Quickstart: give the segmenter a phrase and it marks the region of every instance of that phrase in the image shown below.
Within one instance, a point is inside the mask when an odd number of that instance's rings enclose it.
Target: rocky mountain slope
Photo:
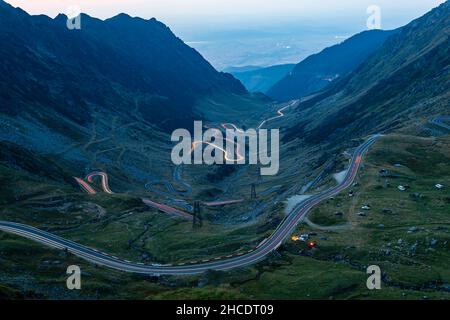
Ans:
[[[167,176],[171,174],[170,148],[171,142],[168,135],[175,127],[191,128],[194,120],[201,119],[203,115],[195,112],[195,106],[205,100],[214,102],[211,96],[218,96],[225,100],[233,98],[233,103],[244,97],[251,100],[244,86],[230,74],[218,72],[196,51],[183,43],[162,23],[154,19],[146,20],[122,14],[104,21],[82,14],[80,30],[68,30],[66,16],[60,15],[53,19],[46,16],[31,16],[19,8],[15,8],[0,0],[0,146],[0,152],[11,155],[1,164],[31,174],[45,170],[44,165],[62,164],[68,175],[65,179],[72,180],[71,175],[81,175],[92,169],[115,170],[131,188],[136,185],[143,189],[145,182],[154,179],[165,167]],[[47,155],[47,161],[34,163],[39,155]],[[222,111],[226,115],[227,104],[223,104]],[[42,178],[54,178],[45,174]],[[34,155],[23,158],[23,154]],[[240,107],[238,102],[233,108]]]
[[[292,126],[285,138],[286,141],[297,138],[308,144],[326,143],[333,145],[349,139],[376,132],[387,132],[402,128],[438,114],[448,114],[450,103],[450,2],[447,1],[422,17],[413,21],[387,40],[384,45],[350,75],[336,82],[327,90],[316,95],[298,107],[297,124]]]
[[[92,121],[92,110],[127,113],[138,104],[139,111],[144,119],[159,126],[162,130],[168,130],[192,119],[191,109],[196,100],[203,96],[217,92],[228,94],[245,94],[246,90],[241,83],[228,74],[217,72],[198,52],[186,45],[171,32],[169,28],[155,19],[147,20],[132,17],[122,14],[104,21],[82,14],[80,30],[69,30],[66,25],[67,17],[61,14],[54,19],[44,16],[32,16],[1,1],[0,6],[0,38],[2,45],[0,49],[0,112],[13,116],[24,113],[37,113],[44,112],[55,113],[81,126]]]

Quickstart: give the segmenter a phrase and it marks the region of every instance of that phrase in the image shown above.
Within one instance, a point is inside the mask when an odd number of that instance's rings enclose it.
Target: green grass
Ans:
[[[450,189],[438,190],[433,185],[438,182],[450,186],[449,138],[423,139],[404,136],[386,136],[371,149],[358,176],[353,199],[345,192],[318,206],[309,216],[314,223],[331,226],[347,223],[350,228],[331,231],[316,230],[306,225],[300,225],[295,233],[316,232],[317,249],[311,251],[302,243],[288,241],[278,252],[255,266],[226,272],[215,272],[189,277],[166,277],[154,278],[124,273],[96,266],[62,252],[50,249],[16,236],[0,233],[0,298],[101,299],[239,299],[419,299],[425,296],[431,299],[449,299],[449,293],[439,288],[450,282],[448,241],[450,241]],[[118,194],[113,196],[73,194],[70,187],[56,186],[65,192],[52,194],[55,199],[62,194],[74,205],[65,211],[51,206],[46,210],[36,207],[53,185],[22,183],[24,192],[31,195],[18,202],[8,202],[2,209],[2,219],[30,223],[65,237],[132,261],[148,261],[164,263],[184,262],[226,255],[255,245],[275,227],[270,223],[283,214],[282,203],[269,209],[254,223],[221,225],[205,221],[203,228],[194,230],[191,224],[147,208],[135,196]],[[386,276],[379,291],[369,291],[365,286],[366,278],[365,265],[378,264]],[[81,293],[65,290],[66,267],[71,264],[80,265],[83,272]],[[399,177],[389,178],[390,187],[377,173],[382,167]],[[372,208],[365,217],[357,216],[361,206],[369,202]],[[89,204],[100,206],[107,214],[98,217]],[[412,189],[402,193],[396,188],[398,184],[409,184]],[[344,218],[338,218],[333,214],[337,211],[345,212]],[[411,192],[423,194],[420,198],[410,197]],[[417,227],[417,232],[407,233],[412,226]],[[404,167],[394,167],[395,163],[402,163]],[[208,214],[224,214],[220,210]],[[417,243],[414,253],[409,249]],[[437,244],[429,245],[431,240],[436,240]]]
[[[299,232],[315,231],[319,233],[317,238],[325,236],[328,240],[319,240],[319,251],[313,255],[318,259],[326,261],[332,259],[349,263],[362,267],[372,264],[378,264],[388,277],[385,282],[389,287],[415,290],[428,289],[438,297],[449,297],[447,292],[432,289],[450,283],[450,274],[447,267],[450,260],[448,245],[450,238],[450,214],[449,189],[439,190],[434,187],[437,182],[450,186],[450,142],[448,138],[436,139],[425,139],[402,136],[389,136],[384,138],[373,147],[364,161],[364,166],[358,176],[358,186],[354,188],[355,196],[350,198],[344,193],[318,206],[310,215],[313,222],[333,222],[323,221],[323,217],[329,217],[336,211],[344,211],[346,220],[352,225],[349,229],[329,232],[315,230],[303,225],[299,227]],[[385,179],[377,175],[380,169],[387,169],[397,177],[388,177],[390,186],[386,186]],[[365,217],[358,216],[361,206],[368,203],[373,207]],[[407,184],[412,188],[406,192],[401,192],[396,187]],[[419,228],[417,232],[407,232],[413,227]],[[410,196],[415,193],[420,193],[421,197]],[[394,167],[399,162],[403,167]],[[383,296],[382,291],[378,295]],[[415,250],[410,249],[415,246]]]

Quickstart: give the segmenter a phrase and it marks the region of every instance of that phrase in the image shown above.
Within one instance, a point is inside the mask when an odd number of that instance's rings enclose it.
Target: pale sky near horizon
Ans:
[[[317,19],[333,19],[333,16],[340,17],[348,17],[359,14],[364,15],[367,7],[373,4],[378,5],[387,17],[397,17],[410,20],[423,14],[432,8],[446,1],[444,0],[348,0],[343,1],[329,0],[317,0],[313,1],[307,0],[57,0],[5,0],[12,5],[20,7],[31,14],[45,14],[53,17],[60,13],[65,13],[68,7],[75,5],[80,7],[82,11],[95,17],[104,19],[122,12],[145,18],[155,17],[160,20],[169,24],[183,21],[195,20],[199,17],[221,19],[228,19],[232,17],[238,20],[266,19],[292,18],[299,17]],[[402,20],[400,24],[406,22]]]

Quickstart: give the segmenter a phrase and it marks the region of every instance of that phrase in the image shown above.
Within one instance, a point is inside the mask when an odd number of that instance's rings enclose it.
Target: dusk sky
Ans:
[[[214,0],[137,0],[41,0],[37,1],[25,0],[6,0],[10,4],[20,7],[33,14],[43,13],[52,16],[66,12],[69,6],[76,5],[80,7],[82,11],[99,18],[108,18],[121,12],[125,12],[131,15],[146,18],[154,17],[170,25],[192,21],[202,16],[206,19],[218,19],[218,23],[225,23],[224,19],[231,18],[242,23],[246,21],[258,21],[270,19],[274,20],[302,18],[317,19],[331,19],[335,18],[364,16],[366,8],[373,4],[380,6],[390,27],[405,23],[412,19],[421,15],[427,11],[445,1],[443,0],[348,0],[344,1],[328,0]]]

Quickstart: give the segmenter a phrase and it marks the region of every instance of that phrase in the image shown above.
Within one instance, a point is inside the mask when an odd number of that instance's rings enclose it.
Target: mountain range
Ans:
[[[327,89],[314,95],[299,105],[296,115],[298,124],[292,126],[285,138],[286,140],[299,139],[308,144],[327,143],[332,145],[342,141],[376,132],[389,132],[407,127],[431,116],[448,113],[450,104],[450,2],[447,1],[423,16],[413,21],[388,38],[385,43],[351,73],[332,83]]]
[[[1,56],[0,73],[0,112],[11,115],[19,113],[53,112],[80,125],[89,124],[92,110],[125,113],[137,106],[143,118],[165,130],[169,130],[193,119],[192,107],[196,100],[204,96],[219,92],[226,94],[246,94],[244,86],[229,74],[217,72],[200,54],[174,35],[168,27],[155,19],[146,20],[121,14],[104,21],[81,14],[81,30],[69,30],[66,25],[67,17],[61,14],[54,19],[44,16],[31,16],[21,9],[12,7],[0,0]]]
[[[92,136],[93,125],[96,133],[106,135],[117,123],[140,122],[142,131],[148,126],[165,133],[176,127],[191,127],[193,119],[205,117],[205,110],[213,110],[215,120],[221,120],[225,114],[254,114],[254,110],[264,111],[257,98],[248,94],[244,86],[230,74],[216,71],[198,52],[186,45],[163,24],[155,19],[146,20],[121,14],[104,21],[82,14],[80,30],[69,30],[66,26],[67,17],[61,14],[54,19],[44,16],[31,16],[22,10],[0,1],[0,24],[2,45],[0,49],[0,110],[2,117],[1,139],[38,152],[52,152]],[[326,142],[331,144],[344,138],[393,129],[402,126],[414,117],[434,115],[448,107],[449,83],[449,3],[446,2],[426,15],[395,31],[366,31],[306,59],[294,67],[290,74],[268,91],[278,101],[310,95],[297,108],[284,137],[285,141],[300,139],[310,144]],[[215,95],[220,95],[220,99],[229,103],[212,102],[199,112],[198,103]],[[235,97],[245,97],[251,108],[241,107]],[[131,136],[125,136],[122,143],[127,144]],[[76,159],[86,158],[78,153]]]
[[[277,65],[268,67],[256,67],[230,68],[225,70],[231,74],[243,83],[247,90],[251,92],[257,92],[266,93],[271,88],[279,81],[285,77],[295,66],[295,64],[285,64],[281,65]]]
[[[68,30],[65,17],[34,16],[0,1],[0,220],[25,224],[93,249],[89,251],[77,250],[78,254],[93,252],[120,265],[138,264],[147,267],[186,268],[247,259],[258,263],[232,270],[209,270],[200,275],[176,276],[134,274],[106,268],[75,257],[62,241],[63,250],[53,250],[21,238],[26,229],[15,228],[17,235],[0,232],[0,299],[191,299],[195,298],[242,299],[315,299],[448,298],[448,263],[449,163],[450,89],[450,0],[396,31],[367,31],[304,60],[297,65],[260,69],[251,67],[229,70],[254,90],[270,94],[249,93],[241,82],[230,74],[216,71],[198,52],[186,45],[162,23],[121,14],[105,21],[82,14],[80,30]],[[175,165],[170,158],[173,145],[169,134],[173,128],[191,128],[193,120],[202,120],[208,128],[280,128],[280,170],[275,176],[261,176],[258,165]],[[381,264],[383,290],[366,290],[366,265]],[[65,290],[68,265],[81,266],[84,290]],[[275,233],[289,224],[289,235],[276,236],[278,247],[265,247]],[[379,133],[384,134],[363,154],[361,146],[367,147],[368,136]],[[53,238],[40,233],[38,239],[48,245]],[[274,249],[265,259],[252,254]],[[284,78],[269,91],[269,87],[284,73]],[[348,154],[353,153],[353,160],[350,171]],[[306,219],[291,230],[299,217]]]
[[[341,43],[327,48],[319,53],[309,56],[298,64],[280,80],[267,90],[266,94],[273,99],[280,101],[286,101],[307,96],[326,87],[333,81],[339,78],[344,77],[355,69],[375,51],[382,46],[385,40],[397,31],[369,30],[371,31],[365,31],[353,36]]]

